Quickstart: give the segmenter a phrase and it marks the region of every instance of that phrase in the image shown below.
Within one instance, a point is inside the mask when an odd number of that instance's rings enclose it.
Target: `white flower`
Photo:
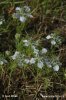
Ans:
[[[38,56],[39,50],[38,49],[34,49],[35,56]]]
[[[32,48],[35,54],[35,56],[37,56],[39,52],[39,50],[34,47],[36,46],[32,46]]]
[[[34,17],[30,14],[27,14],[27,17],[32,18]]]
[[[41,68],[43,67],[43,62],[41,61],[40,60],[37,64],[38,67]]]
[[[51,42],[52,45],[55,45],[56,43],[55,39],[54,41],[53,39]]]
[[[2,61],[0,61],[0,65],[3,65],[5,63]]]
[[[17,50],[13,56],[11,56],[14,61],[17,57],[18,57],[19,53]]]
[[[36,49],[34,45],[33,44],[32,48],[34,51]]]
[[[29,59],[25,59],[25,63],[27,64],[31,61]]]
[[[24,6],[26,12],[30,12],[30,8],[28,6]]]
[[[45,48],[43,48],[41,52],[42,52],[43,55],[43,53],[46,54],[47,53],[47,49]]]
[[[35,62],[35,58],[31,58],[30,60],[30,64],[34,64]]]
[[[19,53],[17,50],[14,55],[17,56]]]
[[[27,40],[23,40],[24,43],[27,43],[29,41]]]
[[[7,50],[6,52],[5,50],[6,55],[9,55],[10,53],[11,52]]]
[[[47,39],[51,39],[51,36],[49,35],[45,38]]]
[[[21,22],[25,22],[26,20],[27,19],[23,16],[20,16],[20,20]]]
[[[59,69],[59,65],[55,65],[53,68],[54,71],[58,71]]]
[[[24,44],[24,46],[29,46],[29,44],[30,44],[28,40],[23,40]]]
[[[37,56],[39,52],[39,50],[38,49],[34,49],[35,56]]]
[[[20,7],[15,7],[17,8],[14,10],[19,11],[22,9]]]

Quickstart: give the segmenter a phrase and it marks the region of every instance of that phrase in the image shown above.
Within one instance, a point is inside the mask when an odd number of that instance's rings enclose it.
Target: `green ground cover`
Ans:
[[[66,1],[64,0],[19,0],[21,1],[17,0],[1,0],[0,5],[0,94],[18,94],[20,98],[19,100],[23,99],[24,100],[27,94],[28,98],[30,94],[34,94],[34,98],[31,100],[35,100],[40,93],[42,93],[45,95],[62,95],[65,93],[66,89]]]

